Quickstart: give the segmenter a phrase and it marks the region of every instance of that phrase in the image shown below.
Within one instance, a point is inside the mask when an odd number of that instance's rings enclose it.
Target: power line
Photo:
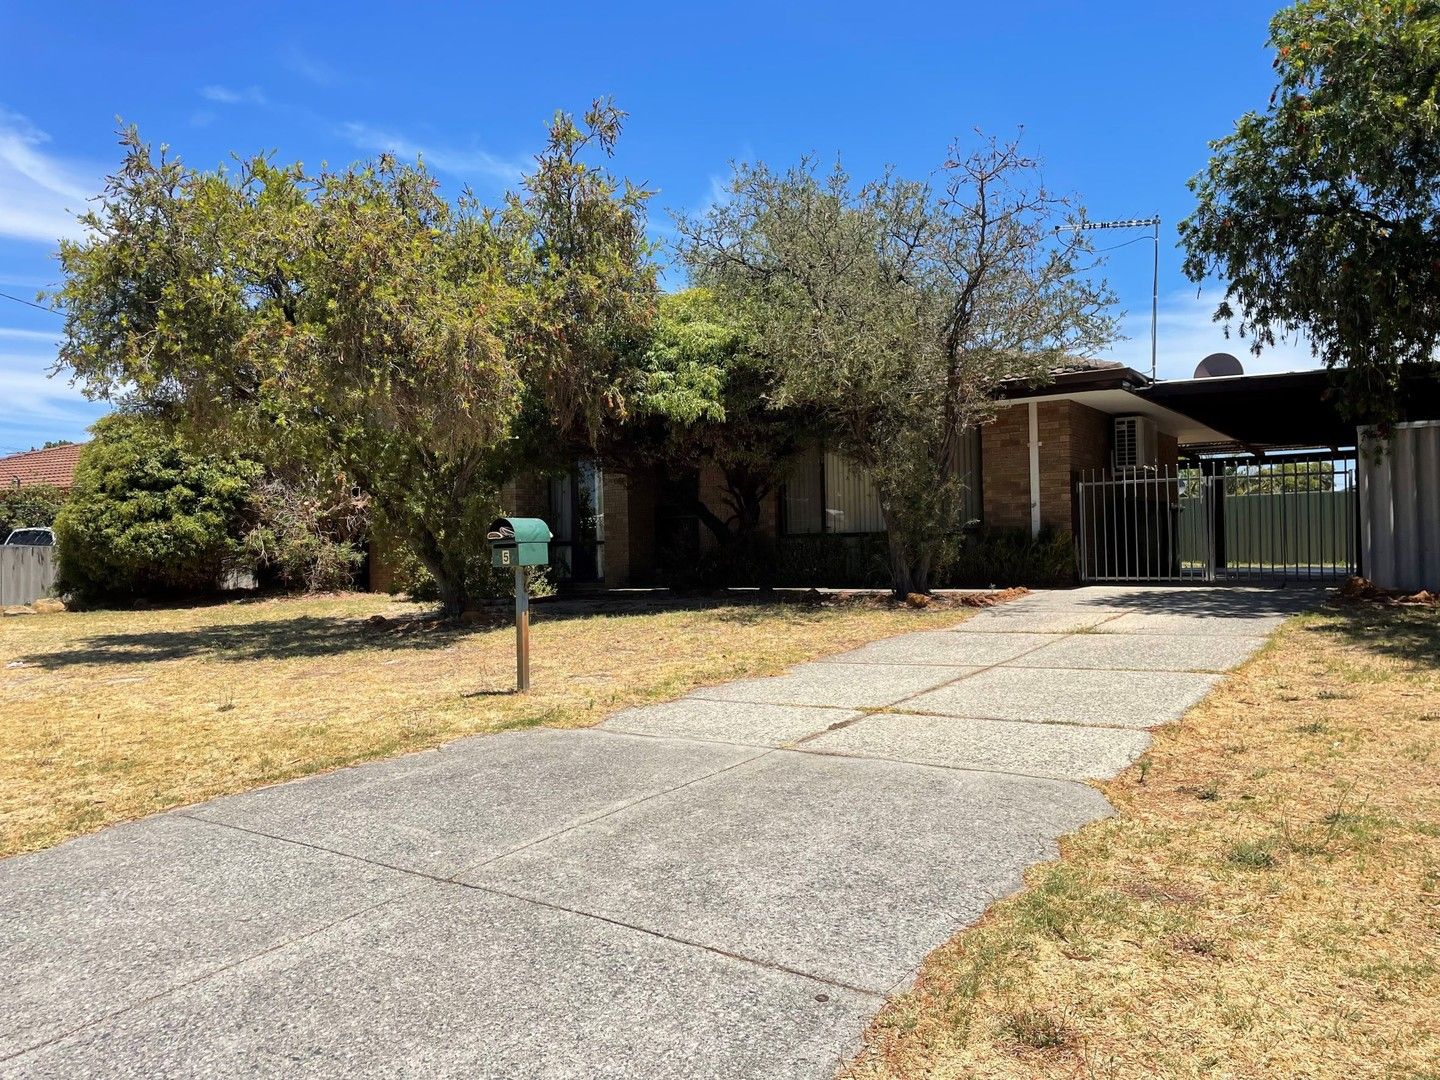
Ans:
[[[55,308],[42,305],[4,292],[0,292],[0,297],[43,311],[59,315],[64,313]]]

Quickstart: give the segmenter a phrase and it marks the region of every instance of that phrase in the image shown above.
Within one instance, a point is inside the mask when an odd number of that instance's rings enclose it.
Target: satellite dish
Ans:
[[[1206,356],[1195,369],[1194,378],[1198,379],[1244,375],[1244,369],[1238,358],[1231,354],[1222,352],[1217,352]]]

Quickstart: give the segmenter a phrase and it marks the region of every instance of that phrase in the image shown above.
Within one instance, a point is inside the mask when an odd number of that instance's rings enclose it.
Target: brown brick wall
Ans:
[[[1113,427],[1113,418],[1109,415],[1071,401],[1070,437],[1071,469],[1082,473],[1107,472],[1110,468]]]
[[[603,579],[605,584],[613,586],[628,583],[631,576],[631,556],[629,522],[629,493],[622,477],[615,473],[602,472],[602,494],[604,513],[604,564]]]
[[[984,524],[993,528],[1028,528],[1030,522],[1028,452],[1028,406],[1022,403],[1003,407],[995,419],[981,428],[982,486]]]
[[[538,474],[528,473],[509,481],[501,490],[501,501],[504,512],[517,516],[547,519],[550,515],[549,498],[549,481]]]
[[[368,546],[368,578],[366,585],[371,592],[392,593],[397,592],[396,573],[396,564],[400,549],[397,541],[379,529],[373,529]]]
[[[1042,527],[1069,530],[1072,524],[1073,473],[1078,470],[1104,469],[1109,461],[1110,419],[1106,414],[1069,400],[1037,402],[1040,518]],[[989,527],[1029,529],[1031,521],[1029,459],[1029,404],[1022,402],[1003,408],[995,420],[981,429],[984,522]]]

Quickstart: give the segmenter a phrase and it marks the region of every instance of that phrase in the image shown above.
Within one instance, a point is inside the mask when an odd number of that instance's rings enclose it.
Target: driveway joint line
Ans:
[[[423,883],[306,933],[235,961],[153,996],[158,998],[245,962],[278,950],[319,932],[397,900],[424,887],[424,883],[455,886],[484,892],[556,911],[592,919],[764,968],[782,972],[849,991],[883,999],[884,991],[858,986],[773,962],[763,960],[580,909],[573,908],[488,885],[461,880],[458,875],[473,871],[628,808],[724,773],[780,751],[772,748],[675,787],[639,799],[506,852],[464,867],[447,876],[389,864],[308,842],[182,813],[176,815],[204,824],[216,825],[260,837],[300,846],[354,860],[422,879]],[[107,1016],[87,1023],[77,1030],[111,1018]],[[126,1008],[123,1012],[146,1003],[147,999]],[[63,1038],[68,1032],[53,1037]]]
[[[1110,724],[1064,720],[1019,719],[1012,716],[995,716],[928,712],[915,709],[904,709],[884,708],[869,715],[883,715],[964,721],[973,720],[977,721],[1022,724],[1046,727],[1059,727],[1106,731],[1150,732],[1155,729],[1179,721],[1172,719],[1163,719],[1141,727],[1121,724]]]
[[[157,1001],[162,1000],[190,987],[195,986],[252,961],[279,951],[366,914],[396,902],[424,888],[426,883],[422,882],[305,932],[273,944],[256,952],[232,960],[158,991],[148,994],[109,1013],[92,1018],[47,1038],[0,1057],[0,1063],[18,1058],[117,1018]],[[184,817],[210,824],[222,824],[179,814]]]
[[[457,881],[458,875],[477,870],[571,832],[648,802],[677,792],[757,761],[776,752],[775,748],[764,748],[758,753],[750,755],[728,765],[682,783],[629,801],[569,825],[504,852],[461,867],[445,880],[463,884]]]
[[[1012,667],[1016,670],[1033,671],[1058,671],[1099,673],[1103,672],[1152,674],[1190,674],[1225,675],[1235,669],[1197,668],[1156,668],[1152,667],[1140,668],[1110,665],[1089,667],[1068,665],[1014,665],[1012,660],[1022,658],[1018,656],[995,667]]]
[[[454,881],[459,886],[542,907],[551,910],[597,921],[644,934],[679,945],[697,949],[768,970],[780,972],[832,987],[882,1000],[887,996],[884,990],[860,986],[778,963],[753,957],[596,913],[501,889],[491,885],[460,881]]]
[[[931,768],[963,773],[975,773],[993,776],[1010,777],[1018,779],[1071,784],[1093,790],[1092,785],[1086,781],[1060,775],[1018,772],[1012,770],[996,769],[973,765],[954,765],[941,762],[921,761],[887,755],[848,750],[808,749],[797,746],[788,748],[777,748],[779,752],[800,753],[805,755],[857,760],[884,761],[916,768],[927,769]]]
[[[895,701],[878,707],[882,709],[892,709],[899,705],[925,695],[957,684],[985,673],[1050,646],[1054,642],[1044,642],[1021,652],[1003,662],[975,667],[956,678],[929,688],[906,695]],[[1059,637],[1072,636],[1067,634]]]

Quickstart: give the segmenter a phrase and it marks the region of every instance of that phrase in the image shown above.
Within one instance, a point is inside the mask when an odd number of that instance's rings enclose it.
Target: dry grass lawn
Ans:
[[[0,629],[0,856],[40,848],[110,823],[333,767],[432,746],[465,735],[538,725],[587,726],[620,707],[678,696],[697,686],[777,671],[793,663],[903,631],[954,624],[970,612],[955,605],[916,610],[867,599],[809,603],[702,602],[643,610],[633,603],[542,603],[532,608],[532,692],[514,694],[514,635],[509,612],[497,609],[490,625],[446,626],[419,619],[421,608],[370,593],[321,598],[252,600],[176,609],[75,613],[5,618]],[[389,617],[385,626],[367,625],[376,613]]]
[[[844,1073],[855,1078],[1036,1077],[1440,1077],[1440,611],[1361,604],[1294,619],[1272,643],[1178,725],[1159,731],[1145,759],[1104,789],[1119,815],[1085,828],[1062,846],[1062,859],[1031,871],[1028,890],[995,906],[982,922],[930,955],[914,988],[887,1007],[868,1032],[863,1053]]]

